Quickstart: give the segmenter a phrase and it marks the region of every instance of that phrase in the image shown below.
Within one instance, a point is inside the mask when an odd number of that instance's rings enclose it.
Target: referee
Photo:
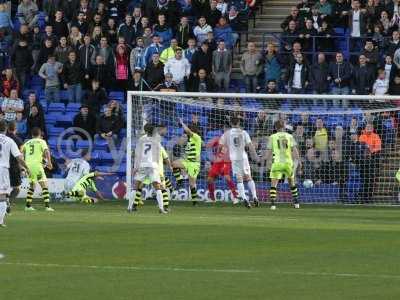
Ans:
[[[7,209],[7,214],[10,214],[11,210],[10,201],[16,198],[19,193],[21,184],[22,183],[21,176],[21,170],[18,162],[16,158],[15,159],[11,154],[10,159],[10,166],[9,171],[10,179],[10,183],[12,190],[9,196],[8,204]],[[11,138],[17,145],[20,150],[23,144],[22,140],[17,134],[17,129],[15,120],[8,123],[7,136]]]

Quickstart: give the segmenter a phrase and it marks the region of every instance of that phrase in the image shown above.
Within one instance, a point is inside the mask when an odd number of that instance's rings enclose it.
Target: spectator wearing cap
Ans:
[[[224,40],[225,42],[226,47],[230,49],[234,47],[236,44],[238,38],[238,34],[233,32],[225,17],[221,17],[218,22],[214,30],[214,36],[217,41],[220,40]]]
[[[80,103],[82,99],[82,87],[81,83],[83,78],[83,72],[82,68],[80,64],[77,60],[76,52],[71,51],[68,56],[68,60],[63,66],[62,76],[64,84],[64,88],[68,90],[68,95],[69,103]]]
[[[158,35],[154,35],[152,38],[152,44],[146,48],[144,56],[144,64],[147,65],[152,59],[154,53],[158,53],[160,55],[164,48],[160,41],[160,37]]]
[[[169,45],[173,35],[172,29],[170,28],[166,22],[166,17],[164,14],[160,14],[158,17],[158,23],[155,25],[154,26],[153,30],[156,35],[160,36],[162,42],[165,46]]]
[[[178,25],[176,29],[176,39],[178,42],[179,47],[184,48],[187,44],[189,39],[193,37],[194,37],[192,28],[191,27],[189,23],[188,18],[187,16],[182,16]]]
[[[186,90],[185,86],[185,82],[186,82],[190,75],[190,71],[191,67],[190,64],[187,59],[183,57],[183,52],[181,48],[177,48],[175,53],[175,57],[168,60],[165,65],[164,68],[164,74],[171,73],[173,76],[173,80],[178,89],[178,91],[183,92]]]
[[[159,53],[154,53],[152,57],[152,59],[150,63],[148,63],[145,69],[144,78],[151,90],[152,89],[153,89],[164,81],[164,64],[160,61],[159,57]]]
[[[22,0],[20,4],[18,6],[18,11],[17,13],[20,24],[28,25],[29,28],[32,28],[37,24],[38,20],[38,6],[31,0]]]
[[[132,75],[136,70],[138,70],[144,71],[145,66],[144,61],[144,54],[145,50],[143,38],[139,36],[136,40],[136,47],[131,51],[130,56],[130,67]]]
[[[178,48],[178,43],[176,39],[174,38],[172,39],[171,40],[170,47],[167,48],[162,51],[160,57],[160,61],[164,64],[166,64],[167,61],[175,56],[176,49]]]
[[[69,31],[67,23],[63,20],[63,12],[59,10],[57,10],[55,14],[54,21],[51,23],[53,28],[54,33],[58,38],[59,39],[62,37],[66,37],[69,35]]]
[[[62,64],[56,61],[54,55],[49,55],[47,62],[41,66],[38,74],[45,80],[45,96],[47,103],[55,102],[59,102],[59,90],[60,80],[59,76],[62,72]]]
[[[135,37],[136,33],[134,23],[133,25],[133,20],[132,15],[127,14],[125,17],[125,19],[124,23],[121,24],[118,29],[118,36],[122,36],[124,37],[126,42],[130,45],[132,45],[134,42]]]
[[[212,68],[216,84],[221,91],[227,92],[229,89],[231,70],[232,72],[232,56],[230,51],[225,46],[225,41],[219,41],[217,50],[213,51],[212,62]]]
[[[4,118],[7,121],[15,121],[16,119],[16,114],[18,113],[22,113],[24,109],[24,105],[22,100],[18,98],[18,93],[16,89],[12,89],[14,90],[11,90],[10,95],[8,98],[4,98],[1,106],[1,110],[5,113]]]
[[[101,56],[103,59],[104,63],[108,68],[113,69],[115,66],[115,58],[114,53],[112,47],[109,46],[108,41],[106,37],[101,37],[100,41],[100,45],[96,48],[91,58],[91,63],[94,64],[97,56]]]
[[[368,95],[372,92],[372,86],[375,80],[375,72],[374,68],[367,64],[365,55],[359,55],[359,66],[354,67],[351,78],[352,92],[353,94]]]
[[[100,82],[95,79],[91,81],[91,86],[90,90],[85,93],[84,99],[83,103],[87,106],[89,107],[90,111],[96,115],[100,113],[101,106],[107,103],[108,102],[108,98],[106,90],[102,87],[100,86]]]
[[[198,20],[198,24],[194,29],[193,31],[194,35],[196,38],[198,45],[201,45],[203,41],[205,41],[207,38],[207,34],[208,32],[212,32],[213,30],[211,26],[207,24],[206,19],[204,16],[201,16]]]
[[[377,48],[376,50],[375,48],[372,40],[367,40],[365,44],[364,50],[359,53],[365,56],[367,64],[373,68],[374,70],[375,71],[378,65],[380,58],[380,56]]]
[[[254,93],[257,91],[258,83],[258,77],[261,72],[263,67],[262,62],[262,58],[261,53],[257,51],[256,46],[254,42],[249,42],[247,51],[243,53],[241,60],[240,67],[242,74],[245,79],[246,88],[246,92],[250,93]]]
[[[212,53],[209,49],[208,43],[207,42],[203,42],[201,46],[193,55],[192,58],[191,72],[193,76],[197,76],[198,71],[202,68],[206,70],[207,74],[211,74],[212,70]]]
[[[89,136],[89,138],[93,138],[96,132],[96,116],[92,113],[90,112],[89,108],[90,107],[86,105],[82,105],[78,114],[74,116],[73,122],[73,126],[80,129],[84,130],[87,134],[83,133],[79,131],[75,132],[84,139],[86,140]]]
[[[28,47],[27,40],[19,40],[18,43],[12,52],[11,59],[11,64],[13,68],[15,68],[16,75],[21,87],[23,88],[25,87],[26,79],[30,71],[33,64],[33,59],[31,50]]]

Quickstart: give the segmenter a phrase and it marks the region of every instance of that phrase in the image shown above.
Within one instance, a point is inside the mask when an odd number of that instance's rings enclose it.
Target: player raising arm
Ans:
[[[266,154],[266,160],[269,161],[273,155],[273,158],[270,175],[271,183],[270,193],[271,207],[272,211],[276,209],[275,202],[277,195],[277,186],[279,181],[285,176],[288,180],[295,208],[299,208],[298,195],[298,189],[297,189],[294,171],[294,160],[299,162],[298,168],[301,168],[301,163],[296,143],[292,135],[286,132],[285,131],[285,124],[283,120],[279,120],[275,122],[275,128],[277,132],[269,137]]]
[[[161,148],[160,137],[155,131],[155,127],[149,123],[144,126],[145,135],[139,138],[135,150],[135,157],[133,174],[135,182],[134,183],[133,197],[129,198],[128,212],[132,212],[137,210],[137,203],[135,203],[135,199],[140,199],[142,192],[142,187],[143,181],[148,180],[152,183],[155,190],[160,213],[168,213],[164,210],[163,203],[163,197],[161,189],[161,181],[159,169],[160,155]]]
[[[7,203],[8,195],[11,191],[10,178],[9,179],[10,158],[11,156],[15,158],[21,166],[23,168],[27,170],[27,166],[23,160],[22,155],[15,142],[10,138],[6,136],[7,125],[5,121],[1,119],[0,124],[0,227],[6,227],[4,223],[4,218],[6,213],[7,207]]]
[[[179,117],[179,122],[183,128],[185,133],[188,137],[186,146],[185,151],[185,158],[174,161],[172,165],[173,167],[173,174],[176,180],[178,187],[182,185],[183,181],[183,177],[181,173],[182,170],[187,173],[189,178],[189,182],[191,198],[193,205],[196,205],[198,200],[197,189],[197,178],[200,172],[201,161],[201,154],[202,140],[197,127],[189,125],[188,127]]]
[[[28,140],[23,146],[23,150],[25,161],[29,170],[30,174],[29,179],[30,184],[29,189],[27,194],[25,211],[33,211],[35,210],[32,206],[33,195],[35,187],[37,183],[41,186],[42,190],[42,195],[45,205],[45,210],[51,212],[55,210],[49,206],[50,201],[50,197],[49,193],[47,180],[44,169],[44,160],[47,165],[46,167],[50,170],[52,169],[51,157],[49,149],[47,144],[42,138],[42,132],[40,128],[36,127],[32,129],[32,139]]]
[[[250,166],[246,150],[246,146],[250,150],[251,157],[257,162],[261,161],[256,153],[255,148],[248,133],[244,130],[240,128],[240,120],[236,117],[231,117],[231,124],[232,128],[225,132],[219,142],[221,147],[225,146],[229,151],[229,155],[232,165],[233,174],[236,179],[239,196],[245,203],[246,207],[250,208],[251,205],[245,193],[244,182],[247,182],[255,206],[259,206],[259,202],[257,197],[255,184],[252,178]]]
[[[78,180],[72,189],[64,194],[66,196],[75,198],[77,201],[89,204],[93,204],[96,203],[96,199],[90,197],[85,193],[89,190],[96,193],[97,197],[101,200],[104,200],[103,196],[98,190],[96,186],[95,180],[98,179],[102,180],[103,178],[100,176],[107,176],[115,174],[111,173],[101,172],[96,171],[87,174]]]

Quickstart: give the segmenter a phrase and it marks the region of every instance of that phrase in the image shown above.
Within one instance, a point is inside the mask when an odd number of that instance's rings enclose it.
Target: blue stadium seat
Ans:
[[[48,113],[56,112],[63,113],[64,113],[65,109],[65,107],[64,103],[50,103],[48,107]]]
[[[125,96],[124,92],[115,91],[111,91],[109,94],[109,99],[112,100],[116,100],[120,102],[124,102]]]
[[[72,126],[72,119],[70,115],[60,115],[56,120],[56,125],[54,126],[66,128]]]
[[[78,140],[76,144],[76,148],[78,149],[82,149],[89,148],[93,146],[93,143],[91,141],[85,140]]]
[[[54,113],[49,113],[45,116],[46,122],[47,124],[54,125],[56,123],[57,119],[62,118],[60,117],[64,115],[63,114],[59,112],[52,112]]]
[[[50,127],[49,134],[52,137],[56,137],[60,135],[65,129],[64,128],[56,127]]]
[[[66,113],[77,113],[79,110],[82,104],[78,103],[68,103],[65,110]]]

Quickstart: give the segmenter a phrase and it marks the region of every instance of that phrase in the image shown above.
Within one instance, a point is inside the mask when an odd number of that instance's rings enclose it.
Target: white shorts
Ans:
[[[150,181],[152,183],[156,182],[157,183],[161,183],[160,175],[159,171],[155,168],[149,168],[143,168],[139,169],[135,175],[134,180],[137,181],[142,182],[146,180],[146,179]]]
[[[236,160],[232,161],[232,170],[233,176],[237,178],[237,177],[249,176],[251,175],[251,172],[249,163],[248,159],[245,159],[241,160]]]
[[[7,168],[0,167],[0,194],[8,194],[11,192],[11,188],[9,174],[9,169]]]
[[[67,192],[71,191],[77,182],[77,181],[70,179],[66,178],[64,184],[64,188],[66,192]]]

